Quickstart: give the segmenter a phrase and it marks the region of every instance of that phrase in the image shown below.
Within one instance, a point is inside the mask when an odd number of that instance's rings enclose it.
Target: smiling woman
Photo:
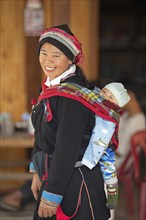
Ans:
[[[32,111],[32,121],[35,131],[35,141],[32,156],[32,161],[30,164],[30,170],[33,174],[32,187],[32,191],[36,201],[36,207],[33,219],[36,220],[41,219],[56,220],[69,219],[73,218],[74,220],[81,219],[87,220],[91,219],[95,220],[108,219],[110,216],[110,212],[106,206],[106,199],[103,180],[99,164],[91,171],[80,162],[86,149],[95,123],[94,113],[84,106],[81,102],[62,96],[49,96],[54,93],[54,88],[58,88],[65,83],[72,83],[81,86],[86,90],[89,85],[83,71],[77,64],[84,65],[84,59],[81,44],[71,31],[67,25],[64,24],[59,26],[49,28],[44,30],[40,37],[38,47],[38,52],[40,64],[46,77],[42,85],[42,91],[37,102]]]
[[[67,58],[60,50],[51,44],[46,42],[46,43],[43,44],[40,50],[39,60],[42,68],[46,76],[51,80],[57,77],[62,73],[66,71],[69,67],[70,64],[71,66],[72,61]]]

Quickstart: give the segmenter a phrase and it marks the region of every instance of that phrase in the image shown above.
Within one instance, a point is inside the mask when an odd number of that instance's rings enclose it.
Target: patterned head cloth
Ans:
[[[83,64],[84,66],[84,57],[83,52],[81,47],[82,45],[74,35],[66,24],[63,24],[63,25],[51,27],[52,28],[48,28],[42,31],[39,41],[38,48],[38,54],[39,54],[41,46],[45,43],[47,42],[53,45],[63,52],[73,63],[78,64]]]

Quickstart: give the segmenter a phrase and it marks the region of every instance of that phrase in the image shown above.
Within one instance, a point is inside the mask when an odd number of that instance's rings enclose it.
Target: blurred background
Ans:
[[[22,185],[27,180],[31,178],[27,173],[28,165],[30,158],[31,149],[33,145],[33,132],[30,124],[31,102],[31,98],[37,98],[43,77],[38,61],[37,50],[37,44],[41,30],[44,28],[65,23],[69,25],[78,38],[82,42],[85,55],[86,65],[85,70],[88,80],[104,85],[108,82],[115,81],[121,78],[126,77],[135,81],[137,85],[137,92],[139,101],[144,113],[146,114],[146,0],[124,0],[120,1],[114,0],[18,0],[0,0],[0,31],[1,35],[0,42],[0,127],[1,134],[0,163],[1,178],[0,183],[0,195],[8,193]]]

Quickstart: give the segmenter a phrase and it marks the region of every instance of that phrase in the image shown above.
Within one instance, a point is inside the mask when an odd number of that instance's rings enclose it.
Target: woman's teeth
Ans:
[[[55,70],[55,68],[45,67],[46,70],[51,70],[49,71]]]

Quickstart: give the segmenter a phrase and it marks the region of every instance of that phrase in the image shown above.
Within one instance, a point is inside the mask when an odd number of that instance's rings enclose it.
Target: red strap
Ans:
[[[46,98],[49,98],[55,96],[61,96],[75,100],[80,102],[85,106],[95,113],[96,114],[100,116],[105,119],[117,124],[118,124],[117,121],[112,118],[108,115],[107,114],[106,110],[102,109],[99,105],[97,109],[95,104],[94,106],[89,103],[88,101],[84,100],[83,99],[79,97],[74,95],[75,94],[65,93],[60,93],[62,92],[58,93],[60,92],[55,90],[57,89],[53,89],[47,93],[41,94],[38,99],[40,101]]]
[[[80,102],[89,109],[97,115],[103,118],[116,124],[117,126],[116,133],[118,130],[118,122],[108,114],[106,110],[99,105],[95,103],[92,105],[87,101],[89,100],[85,100],[80,97],[73,94],[68,93],[64,93],[59,91],[52,87],[51,89],[46,89],[44,94],[44,92],[43,91],[40,95],[38,99],[38,101],[42,101],[41,100],[55,96],[59,96],[69,98]],[[115,135],[113,135],[112,139],[113,143],[116,145],[116,149],[118,146],[118,142],[115,137]],[[52,116],[52,112],[48,119],[50,120]],[[48,106],[48,108],[50,111],[51,112],[50,106]]]
[[[61,206],[59,206],[57,210],[56,217],[57,220],[70,220],[71,218],[64,214],[61,208]]]
[[[53,117],[51,109],[49,102],[48,101],[46,105],[47,107],[47,114],[48,112],[46,119],[49,123],[51,121]]]

